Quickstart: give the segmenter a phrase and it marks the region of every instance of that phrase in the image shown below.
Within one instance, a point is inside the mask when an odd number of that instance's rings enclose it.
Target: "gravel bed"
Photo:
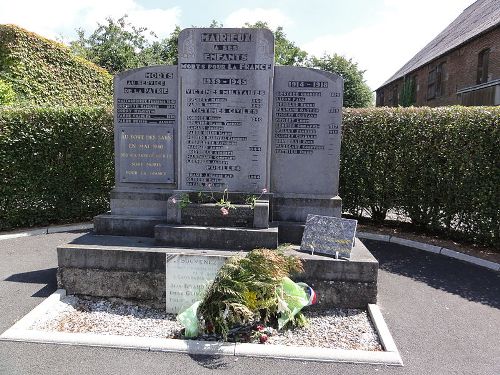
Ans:
[[[136,336],[162,338],[179,338],[182,325],[177,322],[174,314],[167,314],[162,310],[110,301],[105,299],[89,298],[82,298],[74,296],[66,296],[49,312],[32,324],[29,329],[43,331],[52,331],[76,333],[94,333],[110,335]],[[304,315],[308,318],[309,323],[306,327],[280,331],[273,330],[266,343],[293,346],[305,346],[376,351],[382,350],[380,342],[366,311],[357,309],[332,309],[319,311],[304,311]]]
[[[68,296],[61,300],[54,311],[35,322],[29,329],[33,330],[67,332],[72,333],[95,333],[107,335],[139,336],[143,337],[170,338],[178,335],[183,326],[175,320],[175,315],[169,314],[157,309],[113,302],[104,299],[84,298]]]
[[[343,309],[338,308],[334,309],[317,311],[304,311],[304,315],[308,318],[309,323],[306,327],[290,330],[278,331],[269,337],[267,341],[270,344],[301,346],[322,347],[340,349],[376,351],[381,351],[382,348],[377,335],[366,311],[358,309]]]

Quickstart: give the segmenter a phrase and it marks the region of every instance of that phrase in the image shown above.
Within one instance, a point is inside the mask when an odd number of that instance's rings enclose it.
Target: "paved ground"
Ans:
[[[467,374],[500,375],[500,273],[488,270],[437,255],[427,254],[394,244],[367,241],[363,241],[380,262],[379,285],[379,304],[406,366],[401,368],[366,365],[319,363],[248,358],[191,356],[179,354],[55,345],[0,342],[0,374],[89,374],[198,374],[313,374],[317,375],[354,374]],[[0,241],[0,332],[4,331],[55,290],[56,246],[80,235],[73,233],[64,233],[21,238]]]

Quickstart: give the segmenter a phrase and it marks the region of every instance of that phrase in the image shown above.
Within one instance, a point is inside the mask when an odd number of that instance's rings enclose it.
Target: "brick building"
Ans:
[[[410,105],[421,106],[470,105],[500,105],[500,0],[478,0],[462,12],[459,17],[419,52],[376,91],[376,106],[406,106]]]

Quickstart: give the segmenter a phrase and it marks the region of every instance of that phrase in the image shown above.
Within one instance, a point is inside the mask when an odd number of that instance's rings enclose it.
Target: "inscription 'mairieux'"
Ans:
[[[240,43],[245,42],[254,42],[253,34],[250,32],[246,32],[242,33],[240,32],[229,33],[223,32],[211,32],[209,33],[201,33],[201,42],[236,42]]]

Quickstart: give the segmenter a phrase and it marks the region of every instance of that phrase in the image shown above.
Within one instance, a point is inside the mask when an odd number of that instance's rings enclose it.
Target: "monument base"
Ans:
[[[166,216],[168,198],[172,195],[172,190],[164,188],[153,188],[149,187],[145,188],[135,188],[114,187],[110,194],[110,206],[112,215],[137,216]]]
[[[274,194],[273,201],[273,221],[279,221],[300,222],[305,223],[308,214],[312,214],[326,216],[341,217],[341,199],[338,195],[333,197],[328,196],[309,194],[290,194]]]
[[[152,237],[154,236],[154,229],[156,225],[167,222],[167,216],[145,216],[117,215],[108,213],[100,215],[94,217],[94,230],[96,234],[103,235],[129,236]]]
[[[203,249],[192,249],[158,246],[153,238],[96,235],[86,234],[67,244],[57,247],[58,269],[57,273],[58,287],[66,290],[68,294],[78,294],[99,297],[128,299],[135,300],[140,303],[165,309],[166,277],[166,254],[219,255],[229,257],[241,252]],[[339,259],[299,252],[296,248],[289,251],[289,255],[296,255],[303,259],[305,272],[295,276],[294,280],[305,282],[314,288],[318,295],[318,308],[346,307],[353,308],[365,308],[368,303],[376,303],[377,287],[378,262],[363,244],[357,238],[349,260]]]
[[[278,245],[278,228],[274,227],[262,229],[246,228],[220,227],[210,227],[181,225],[161,224],[155,226],[155,239],[157,244],[162,245],[189,248],[207,248],[220,249],[243,250],[251,250],[257,248],[265,248],[276,249]]]
[[[115,186],[110,194],[110,205],[111,211],[94,217],[94,230],[97,234],[108,235],[133,236],[154,237],[154,226],[158,224],[167,222],[167,211],[168,199],[172,194],[172,190],[164,188],[153,188],[127,187]]]

